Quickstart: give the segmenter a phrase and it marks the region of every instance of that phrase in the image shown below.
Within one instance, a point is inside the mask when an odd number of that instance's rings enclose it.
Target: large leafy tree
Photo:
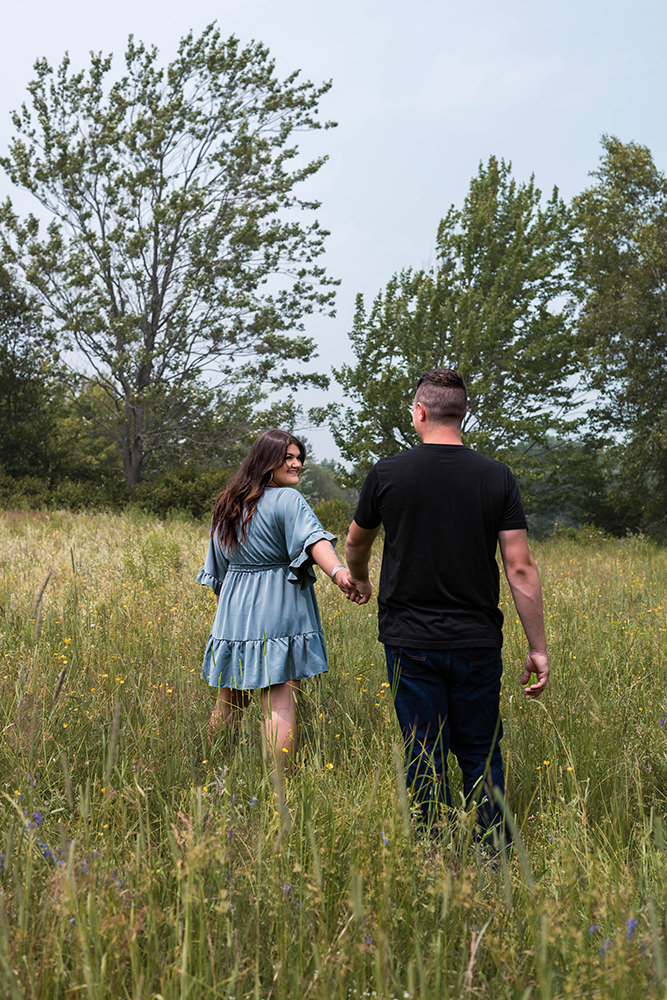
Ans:
[[[324,158],[304,159],[294,142],[296,132],[321,128],[317,105],[329,86],[299,81],[297,72],[280,81],[266,47],[254,42],[244,47],[233,37],[223,40],[213,24],[199,37],[185,36],[172,63],[161,67],[157,51],[129,38],[123,74],[112,80],[112,56],[92,55],[88,70],[74,73],[67,56],[55,71],[43,60],[36,63],[29,101],[14,115],[15,137],[1,163],[13,183],[31,193],[41,205],[40,216],[19,217],[8,199],[0,211],[0,233],[6,257],[41,300],[45,317],[104,397],[104,426],[119,444],[127,483],[138,483],[153,455],[172,445],[187,449],[189,430],[214,378],[224,382],[228,393],[251,382],[258,402],[271,387],[293,385],[295,363],[307,362],[315,352],[312,341],[300,333],[305,313],[333,308],[333,284],[318,263],[326,234],[311,213],[318,205],[295,191],[319,169]]]
[[[461,210],[452,206],[438,228],[434,266],[421,270],[405,269],[393,277],[368,310],[359,295],[351,338],[357,362],[334,371],[352,406],[340,409],[332,421],[332,432],[345,458],[354,464],[358,479],[373,461],[415,442],[410,407],[418,377],[432,367],[454,367],[464,374],[470,391],[469,413],[464,425],[467,442],[502,459],[514,454],[514,461],[527,469],[536,442],[542,451],[549,432],[563,432],[574,395],[571,378],[577,367],[563,296],[566,291],[570,232],[569,212],[556,191],[544,205],[533,180],[520,185],[511,177],[511,166],[492,157],[472,180]]]
[[[655,165],[647,147],[604,136],[600,168],[592,174],[596,182],[575,200],[578,229],[578,255],[579,333],[586,352],[589,387],[597,393],[598,404],[594,416],[598,431],[612,435],[608,454],[615,457],[609,476],[610,488],[616,495],[614,506],[635,511],[635,526],[667,533],[667,297],[667,178]]]

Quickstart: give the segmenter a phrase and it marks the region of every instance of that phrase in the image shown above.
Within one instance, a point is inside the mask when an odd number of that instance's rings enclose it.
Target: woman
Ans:
[[[272,429],[257,437],[235,477],[219,496],[214,507],[209,551],[198,580],[215,591],[219,606],[205,653],[202,675],[219,694],[210,720],[213,731],[222,723],[238,723],[254,689],[262,690],[266,737],[275,759],[284,759],[296,743],[295,699],[301,680],[327,671],[326,650],[313,585],[315,578],[311,563],[316,562],[352,600],[355,593],[348,571],[340,563],[333,548],[334,536],[323,529],[309,505],[295,489],[305,457],[304,445],[286,431]]]

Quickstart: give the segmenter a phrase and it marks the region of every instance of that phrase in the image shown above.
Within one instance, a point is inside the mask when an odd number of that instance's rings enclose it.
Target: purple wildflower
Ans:
[[[43,857],[55,866],[56,864],[56,860],[51,850],[46,842],[39,845]]]

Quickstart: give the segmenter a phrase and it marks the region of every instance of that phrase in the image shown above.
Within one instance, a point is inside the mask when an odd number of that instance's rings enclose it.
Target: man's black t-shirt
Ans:
[[[508,467],[459,445],[422,444],[402,454],[379,461],[369,473],[360,494],[355,520],[361,528],[372,529],[382,523],[386,529],[378,600],[380,641],[387,644],[421,648],[501,647],[503,616],[499,609],[499,572],[495,557],[498,531],[527,528],[517,484]]]

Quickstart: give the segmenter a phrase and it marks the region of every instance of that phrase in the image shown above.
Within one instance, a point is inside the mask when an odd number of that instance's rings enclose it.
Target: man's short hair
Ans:
[[[417,384],[415,402],[421,403],[427,411],[429,419],[434,423],[454,423],[461,424],[465,416],[467,408],[467,389],[463,378],[456,370],[445,368],[437,368],[428,371],[422,375]]]

